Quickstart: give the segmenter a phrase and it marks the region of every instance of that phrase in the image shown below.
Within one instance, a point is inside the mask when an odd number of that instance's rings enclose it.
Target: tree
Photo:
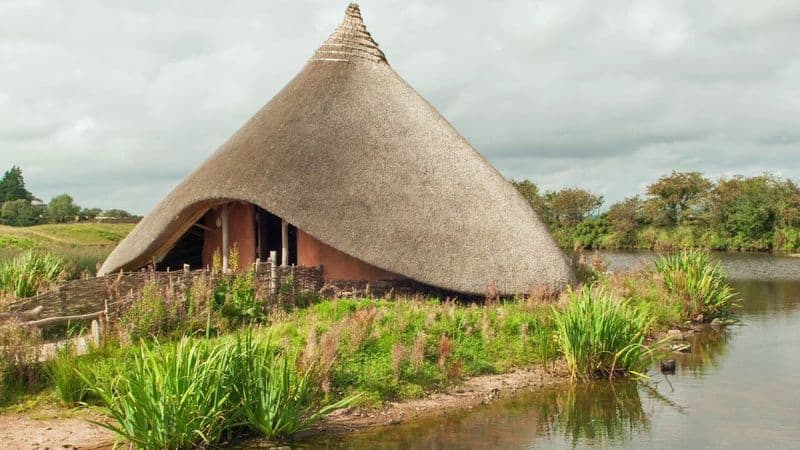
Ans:
[[[779,222],[779,214],[784,186],[771,175],[768,174],[756,177],[736,176],[730,179],[721,179],[710,193],[709,200],[709,221],[712,226],[723,234],[733,238],[736,245],[741,246],[763,246],[771,240],[776,226]]]
[[[787,179],[783,185],[782,190],[783,191],[782,200],[779,209],[780,225],[784,227],[800,227],[800,187],[796,183],[789,179]]]
[[[26,189],[22,172],[18,166],[12,166],[12,168],[6,171],[0,183],[0,203],[18,200],[26,200],[29,202],[33,199],[33,195]]]
[[[74,220],[79,215],[80,207],[75,204],[71,196],[63,194],[52,198],[47,207],[47,215],[50,222],[57,223],[62,223]]]
[[[130,213],[124,210],[118,209],[110,209],[103,212],[103,216],[107,217],[120,218],[127,218],[132,216]]]
[[[81,210],[79,214],[82,219],[93,219],[102,214],[102,210],[99,208],[85,208]]]
[[[669,175],[663,176],[656,182],[647,187],[647,194],[654,197],[653,203],[656,207],[652,212],[657,213],[660,209],[664,217],[653,217],[654,221],[672,225],[676,224],[680,221],[690,218],[693,208],[699,206],[698,200],[711,189],[712,183],[698,172],[678,172],[674,171]]]
[[[530,180],[526,179],[521,181],[513,180],[511,182],[512,184],[535,210],[539,216],[545,223],[550,224],[551,220],[551,213],[544,197],[540,193],[538,186]]]
[[[556,223],[563,227],[573,227],[586,218],[597,211],[603,202],[603,197],[595,195],[586,190],[578,188],[567,188],[554,192],[548,192],[545,197]]]
[[[611,206],[606,214],[606,218],[617,235],[619,239],[619,243],[625,245],[631,245],[635,243],[636,235],[636,231],[644,220],[644,204],[638,196],[628,198]]]
[[[17,199],[19,200],[8,201],[4,202],[0,211],[0,218],[4,224],[14,226],[30,226],[39,223],[41,219],[40,208],[31,205],[30,201],[25,199]]]

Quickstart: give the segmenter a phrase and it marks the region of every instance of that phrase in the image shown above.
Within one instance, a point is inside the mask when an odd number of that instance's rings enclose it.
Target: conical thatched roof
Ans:
[[[100,273],[141,267],[166,250],[211,206],[226,200],[240,200],[259,205],[333,247],[377,267],[441,288],[468,293],[482,293],[492,283],[503,293],[526,292],[534,283],[562,287],[573,278],[565,257],[526,201],[444,118],[390,67],[385,57],[365,28],[357,5],[349,5],[343,23],[315,53],[299,74],[193,173],[152,210],[106,260]]]

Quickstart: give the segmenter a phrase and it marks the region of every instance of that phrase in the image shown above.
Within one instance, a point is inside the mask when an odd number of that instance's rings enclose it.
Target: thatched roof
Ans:
[[[441,115],[392,69],[364,25],[357,5],[348,6],[344,22],[314,54],[301,72],[193,173],[154,208],[104,262],[101,273],[140,268],[165,251],[211,206],[225,200],[240,200],[259,205],[333,247],[373,265],[439,288],[468,293],[482,293],[492,283],[503,293],[525,292],[534,284],[548,284],[559,288],[574,279],[566,259],[533,210],[508,182]]]

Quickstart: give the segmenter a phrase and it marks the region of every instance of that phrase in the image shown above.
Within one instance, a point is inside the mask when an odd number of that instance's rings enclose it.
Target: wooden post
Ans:
[[[101,338],[102,334],[101,331],[101,327],[99,321],[95,319],[91,321],[90,327],[92,340],[95,346],[99,346],[101,342]]]
[[[289,251],[288,246],[289,248],[288,239],[288,225],[286,221],[282,219],[281,228],[281,238],[282,242],[281,259],[281,266],[283,267],[288,265],[288,261],[289,257],[288,253]]]
[[[275,295],[278,291],[278,282],[277,257],[277,251],[270,251],[269,261],[270,263],[270,282],[269,284],[270,294]]]
[[[221,211],[222,240],[222,269],[223,273],[228,273],[229,269],[229,206],[228,204],[223,204]]]

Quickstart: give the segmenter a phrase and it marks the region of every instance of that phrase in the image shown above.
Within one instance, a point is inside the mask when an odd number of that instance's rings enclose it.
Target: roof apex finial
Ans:
[[[379,62],[387,62],[386,58],[368,31],[362,18],[359,5],[353,2],[347,6],[343,20],[334,32],[320,47],[310,60],[349,62],[356,58],[364,59]]]

